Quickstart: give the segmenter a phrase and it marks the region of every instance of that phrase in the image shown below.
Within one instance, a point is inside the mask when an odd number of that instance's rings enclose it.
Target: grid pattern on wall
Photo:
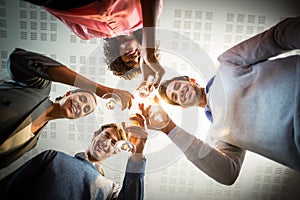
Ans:
[[[0,38],[2,39],[6,39],[7,37],[7,19],[6,12],[7,14],[6,5],[6,1],[4,0],[0,0]],[[8,53],[5,49],[1,49],[0,55],[1,69],[5,69],[6,67],[6,62],[8,54]]]
[[[287,195],[288,193],[288,184],[290,181],[289,174],[290,176],[290,172],[286,167],[286,169],[278,167],[264,166],[257,165],[255,169],[255,175],[253,185],[253,192],[251,196],[255,199],[288,199]]]
[[[221,185],[204,174],[184,157],[170,165],[152,173],[146,174],[145,181],[145,199],[178,199],[226,199],[235,200],[244,199],[245,195],[249,199],[288,199],[289,185],[292,171],[279,165],[271,165],[262,161],[250,163],[253,169],[247,168],[247,164],[243,165],[243,170],[236,183],[230,187]],[[14,30],[7,26],[13,22],[17,22],[18,30],[17,37],[13,44],[20,44],[45,52],[50,51],[49,56],[55,59],[65,59],[65,63],[74,70],[98,82],[108,85],[112,82],[108,74],[107,67],[100,57],[83,52],[82,47],[92,48],[101,45],[102,39],[82,40],[66,28],[61,22],[39,7],[20,1],[16,5],[15,19],[8,18],[10,0],[0,0],[0,40],[5,41]],[[266,29],[269,25],[267,15],[238,11],[225,11],[219,14],[209,10],[192,9],[184,2],[178,1],[179,6],[171,10],[166,5],[165,12],[171,13],[169,18],[160,19],[158,24],[163,24],[165,20],[172,25],[173,34],[171,38],[174,49],[186,49],[194,51],[198,51],[200,47],[209,53],[215,39],[213,34],[218,22],[225,24],[221,35],[223,43],[218,45],[219,48],[226,49],[240,41]],[[86,144],[92,140],[92,134],[100,125],[106,121],[106,113],[99,108],[95,114],[76,121],[60,120],[49,122],[44,129],[37,147],[23,156],[14,166],[20,165],[39,153],[50,148],[56,148],[72,155],[79,149],[83,149]],[[122,185],[124,172],[110,169],[124,169],[123,165],[127,160],[123,157],[118,157],[112,165],[104,167],[107,176]],[[184,63],[170,61],[167,65],[176,71],[185,72],[193,77],[198,72],[193,71]],[[1,70],[5,68],[8,54],[12,46],[1,46],[0,53]],[[60,94],[70,88],[52,84],[51,94]],[[119,82],[124,87],[131,88],[137,82]],[[63,55],[56,53],[62,45],[69,51]],[[184,41],[188,39],[194,40],[197,45],[192,46]],[[2,177],[9,171],[0,171],[0,176]],[[46,48],[44,43],[54,48],[50,50]],[[254,175],[250,178],[251,169]],[[285,17],[277,17],[281,20]]]
[[[4,0],[0,0],[0,38],[4,39],[7,38],[7,18],[6,1]]]
[[[245,14],[237,13],[227,13],[225,17],[225,21],[226,25],[225,26],[224,45],[224,49],[226,49],[237,43],[265,30],[266,26],[266,18],[268,18],[264,15]]]
[[[54,16],[50,15],[43,9],[38,6],[33,5],[27,3],[23,1],[19,1],[19,16],[20,20],[19,24],[20,32],[20,38],[21,40],[25,40],[45,42],[57,42],[58,34],[57,35],[58,25],[58,21]]]
[[[213,20],[213,12],[209,11],[196,10],[180,9],[175,9],[173,12],[173,28],[174,32],[172,37],[173,43],[173,47],[171,48],[178,49],[183,49],[188,50],[199,51],[199,45],[188,46],[190,44],[179,41],[190,39],[194,40],[198,44],[207,51],[211,50],[210,49],[211,36]]]

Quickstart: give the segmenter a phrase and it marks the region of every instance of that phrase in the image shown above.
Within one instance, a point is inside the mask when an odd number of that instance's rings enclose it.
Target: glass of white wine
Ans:
[[[115,93],[107,93],[102,96],[102,100],[103,98],[105,102],[105,106],[108,110],[112,110],[116,108],[116,107],[121,108],[122,108],[122,102],[120,97]]]
[[[123,152],[133,152],[135,151],[135,147],[133,143],[127,138],[127,140],[122,140],[118,141],[115,145],[115,150],[117,153],[122,151]],[[126,125],[124,126],[139,126],[138,122],[134,120],[130,120],[124,124]],[[130,116],[132,117],[136,114],[132,114]]]
[[[150,95],[152,91],[154,91],[155,88],[154,87],[152,84],[151,78],[149,78],[149,80],[143,82],[143,84],[139,87],[138,91],[139,95],[141,98],[146,98],[150,96],[148,95]]]
[[[155,104],[151,106],[149,119],[149,123],[151,126],[152,127],[158,130],[159,130],[167,126],[170,121],[170,119],[166,112],[163,109],[159,104]]]
[[[134,152],[134,148],[135,150],[134,144],[129,141],[130,140],[120,140],[115,144],[114,148],[115,146],[115,150],[117,153],[122,152]]]

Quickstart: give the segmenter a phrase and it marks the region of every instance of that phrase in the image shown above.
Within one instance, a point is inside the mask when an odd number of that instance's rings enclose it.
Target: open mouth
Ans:
[[[181,89],[184,90],[182,94],[181,102],[182,100],[182,102],[186,102],[187,98],[188,100],[190,96],[190,92],[188,91],[190,91],[188,87],[186,86],[183,88]]]
[[[71,112],[75,115],[79,115],[80,113],[81,112],[79,107],[72,103],[71,104],[71,109],[70,107]]]
[[[191,93],[190,89],[188,87],[185,94],[185,99],[190,99]]]
[[[107,153],[107,149],[106,151],[105,149],[102,145],[98,143],[96,147],[98,151],[102,152]]]

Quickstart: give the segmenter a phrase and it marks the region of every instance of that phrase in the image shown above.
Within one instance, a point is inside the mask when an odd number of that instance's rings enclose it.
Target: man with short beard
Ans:
[[[194,106],[204,108],[205,114],[212,123],[207,135],[207,140],[203,141],[179,127],[172,121],[160,131],[168,135],[171,139],[184,153],[191,162],[210,177],[223,184],[230,185],[234,183],[240,173],[246,151],[251,151],[300,172],[300,60],[299,54],[293,55],[291,51],[300,48],[300,16],[285,19],[269,29],[238,44],[226,51],[218,57],[220,64],[216,75],[209,80],[205,88],[196,83],[194,79],[184,76],[163,81],[159,87],[159,93],[162,99],[171,104],[186,107]],[[149,117],[149,110],[142,107],[144,117]],[[281,53],[287,53],[292,55],[283,58]]]
[[[30,160],[14,172],[0,181],[0,196],[4,199],[16,199],[21,196],[24,199],[50,200],[57,199],[70,199],[74,200],[91,199],[97,199],[142,200],[144,196],[144,175],[146,160],[143,153],[144,147],[147,140],[147,134],[142,126],[137,126],[125,127],[126,132],[130,133],[129,137],[134,139],[135,150],[128,160],[125,176],[121,187],[113,181],[105,177],[101,165],[106,159],[116,154],[115,144],[120,140],[128,140],[125,131],[119,125],[112,123],[103,125],[99,130],[95,131],[94,136],[90,144],[87,148],[85,152],[78,153],[73,157],[59,151],[51,150],[46,150]]]

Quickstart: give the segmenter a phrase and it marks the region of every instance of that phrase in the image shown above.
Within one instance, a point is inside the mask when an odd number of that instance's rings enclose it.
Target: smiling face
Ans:
[[[58,102],[60,106],[61,112],[62,112],[64,117],[70,119],[76,119],[84,116],[94,111],[96,107],[96,102],[94,97],[91,93],[85,92],[80,92],[72,93],[71,91],[66,93],[64,97]]]
[[[133,38],[129,40],[122,43],[121,44],[119,48],[119,53],[120,51],[121,58],[125,65],[132,68],[138,68],[139,66],[140,57],[141,53],[140,48],[141,50],[141,47],[140,43],[135,39]]]
[[[100,162],[113,155],[115,151],[114,146],[119,139],[118,138],[118,130],[114,127],[109,127],[104,129],[99,133],[95,132],[94,138],[88,148],[87,152],[89,156],[89,160],[93,162]]]
[[[188,81],[177,80],[173,80],[175,81],[170,82],[167,87],[166,90],[166,96],[171,100],[174,102],[179,104],[179,105],[188,107],[189,106],[196,106],[199,104],[198,97],[198,89],[196,85]]]

